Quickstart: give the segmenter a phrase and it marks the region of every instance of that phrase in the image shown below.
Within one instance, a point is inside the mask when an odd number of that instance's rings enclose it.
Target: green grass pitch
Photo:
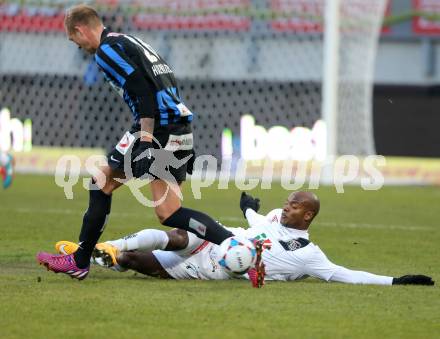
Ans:
[[[66,200],[62,189],[56,186],[53,177],[19,175],[9,191],[0,190],[0,338],[268,338],[438,338],[440,334],[440,287],[396,286],[356,286],[322,282],[311,279],[299,282],[270,282],[262,289],[253,289],[247,281],[165,281],[128,273],[123,274],[94,268],[88,278],[81,282],[47,271],[36,264],[35,255],[39,250],[53,251],[53,244],[59,240],[77,240],[83,212],[87,208],[88,194],[79,184],[74,188],[74,200]],[[321,211],[310,231],[312,240],[337,264],[381,274],[397,276],[409,273],[423,273],[431,276],[440,284],[440,237],[438,203],[440,199],[440,189],[435,187],[390,187],[375,191],[366,191],[349,186],[344,194],[336,194],[334,188],[327,187],[315,191],[321,199]],[[117,237],[145,228],[158,226],[153,210],[139,205],[125,186],[114,194],[111,218],[102,239]],[[184,193],[186,206],[205,211],[226,225],[241,226],[245,224],[238,206],[239,192],[232,183],[229,190],[218,190],[216,186],[202,190],[202,200],[194,200],[188,182]],[[255,190],[251,193],[261,198],[263,213],[281,205],[288,193],[277,184],[269,191]]]

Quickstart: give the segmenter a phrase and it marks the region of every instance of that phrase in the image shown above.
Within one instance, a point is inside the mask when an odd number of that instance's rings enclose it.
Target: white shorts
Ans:
[[[205,241],[199,248],[192,252],[194,254],[188,255],[182,255],[177,252],[171,251],[156,250],[152,252],[161,265],[172,278],[179,280],[188,279],[211,280],[224,280],[231,279],[231,276],[218,264],[217,251],[219,246]]]

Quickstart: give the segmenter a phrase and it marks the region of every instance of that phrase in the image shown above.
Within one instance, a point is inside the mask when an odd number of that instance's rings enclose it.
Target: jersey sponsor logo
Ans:
[[[287,251],[294,251],[306,246],[310,243],[310,241],[306,239],[302,238],[298,238],[296,239],[292,239],[288,241],[279,240],[279,242],[283,248]]]
[[[194,134],[190,133],[189,134],[177,135],[170,135],[167,143],[165,147],[165,150],[174,152],[180,150],[192,150],[193,148],[193,135]]]
[[[118,152],[124,155],[126,154],[128,150],[131,145],[135,140],[135,138],[131,133],[127,131],[119,142],[115,147]]]

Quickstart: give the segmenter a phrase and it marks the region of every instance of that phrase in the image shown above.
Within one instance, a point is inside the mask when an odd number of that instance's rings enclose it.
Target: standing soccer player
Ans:
[[[186,172],[191,173],[194,161],[193,142],[191,123],[193,116],[191,111],[185,106],[180,97],[173,71],[151,46],[134,36],[111,32],[104,26],[96,11],[91,6],[79,5],[71,8],[67,11],[64,23],[68,38],[90,54],[94,54],[94,59],[110,85],[117,90],[132,112],[133,124],[108,156],[108,165],[101,169],[101,174],[92,179],[88,209],[85,213],[79,239],[79,250],[70,255],[54,255],[42,252],[37,255],[37,260],[55,273],[62,272],[78,279],[84,279],[88,274],[91,254],[105,226],[111,207],[112,192],[122,185],[123,180],[131,178],[125,170],[129,170],[135,178],[152,178],[150,185],[154,201],[162,201],[154,209],[162,225],[183,229],[194,233],[199,237],[218,244],[234,234],[225,229],[204,213],[182,207],[179,196],[181,183],[185,180]]]

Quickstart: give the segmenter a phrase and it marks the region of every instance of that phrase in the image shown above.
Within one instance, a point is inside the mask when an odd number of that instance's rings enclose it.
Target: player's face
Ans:
[[[305,215],[307,211],[304,205],[300,200],[296,199],[294,194],[291,194],[284,204],[280,222],[285,225],[298,227],[304,225],[305,219]]]
[[[73,32],[71,32],[67,31],[67,35],[69,40],[73,42],[80,48],[91,54],[93,54],[97,51],[93,44],[93,39],[92,39],[90,34],[87,34],[87,27],[83,26],[77,26]]]

